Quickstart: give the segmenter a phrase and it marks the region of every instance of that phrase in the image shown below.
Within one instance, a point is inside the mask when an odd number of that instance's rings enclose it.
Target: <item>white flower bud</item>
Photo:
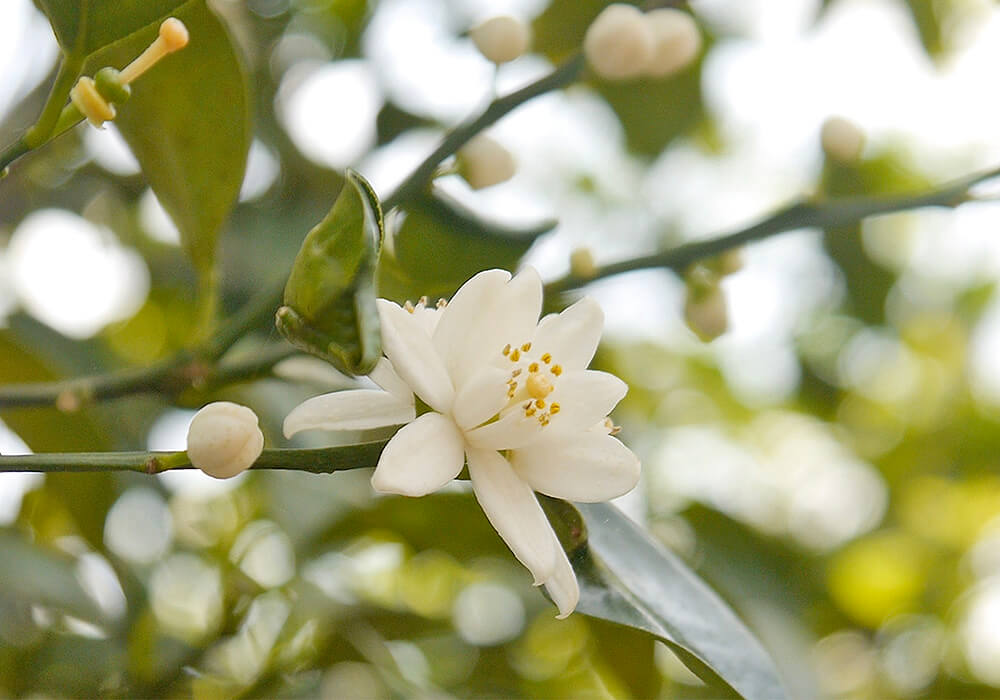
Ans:
[[[570,268],[571,274],[580,279],[587,279],[595,275],[597,268],[592,251],[586,247],[581,247],[573,250],[570,255]]]
[[[528,50],[531,39],[530,27],[518,19],[508,16],[498,16],[489,19],[470,30],[470,37],[481,54],[496,65],[514,60],[522,55]]]
[[[652,55],[645,68],[645,73],[653,77],[662,78],[677,72],[686,67],[696,58],[701,48],[702,42],[701,34],[693,18],[685,12],[672,8],[659,8],[651,11],[644,16],[653,38],[653,48]]]
[[[653,34],[642,13],[635,6],[615,3],[606,7],[590,25],[584,37],[583,49],[588,62],[598,75],[610,80],[633,78],[642,74],[653,55],[654,45]]]
[[[482,189],[505,181],[511,178],[516,171],[516,164],[510,152],[495,140],[480,133],[468,142],[457,154],[459,172],[473,189]]]
[[[693,293],[689,290],[684,309],[685,320],[689,328],[704,342],[708,342],[725,333],[728,327],[728,318],[727,307],[724,293],[718,285],[705,293]]]
[[[192,465],[210,476],[220,479],[231,478],[248,469],[262,453],[264,439],[258,424],[258,417],[251,409],[231,402],[216,402],[207,405],[198,411],[190,425],[187,438],[187,453]]]
[[[824,153],[833,160],[846,164],[853,163],[860,158],[865,142],[865,134],[859,127],[852,122],[844,118],[835,116],[827,119],[823,124],[821,130],[821,143]]]

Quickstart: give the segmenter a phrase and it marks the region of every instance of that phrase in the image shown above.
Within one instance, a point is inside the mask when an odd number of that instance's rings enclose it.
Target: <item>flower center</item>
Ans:
[[[543,426],[549,425],[552,417],[560,412],[561,408],[558,402],[547,403],[546,399],[555,390],[557,382],[563,371],[561,365],[554,362],[552,355],[546,352],[536,357],[531,353],[533,344],[529,342],[519,346],[505,345],[501,354],[514,365],[507,383],[507,396],[511,405],[518,404],[525,417],[535,419]]]

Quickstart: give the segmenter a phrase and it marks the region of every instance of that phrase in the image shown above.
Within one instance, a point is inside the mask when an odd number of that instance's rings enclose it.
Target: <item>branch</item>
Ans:
[[[670,269],[680,273],[695,261],[716,255],[746,243],[767,238],[779,233],[805,228],[832,228],[853,224],[871,216],[927,207],[953,208],[976,199],[969,195],[969,190],[977,184],[1000,175],[1000,166],[987,171],[958,180],[941,188],[920,194],[894,197],[848,197],[820,202],[805,200],[789,205],[767,218],[744,229],[714,238],[685,244],[657,253],[613,263],[600,267],[591,275],[584,277],[571,274],[547,284],[545,288],[546,294],[558,294],[579,288],[595,280],[631,271],[650,268]]]
[[[185,452],[122,452],[96,453],[48,453],[6,456],[0,454],[0,472],[102,472],[127,471],[148,474],[155,474],[177,469],[193,469]],[[314,473],[331,473],[345,470],[374,467],[387,441],[383,440],[356,444],[316,448],[266,448],[251,468],[296,470]]]
[[[419,194],[433,178],[439,164],[457,151],[473,137],[524,103],[547,92],[566,86],[575,80],[584,67],[584,57],[578,53],[544,77],[502,98],[495,99],[481,115],[464,123],[448,133],[441,143],[404,181],[395,191],[383,200],[382,207],[386,212]]]

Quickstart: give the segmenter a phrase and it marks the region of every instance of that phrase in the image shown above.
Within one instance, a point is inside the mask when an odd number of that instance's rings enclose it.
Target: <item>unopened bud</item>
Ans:
[[[728,315],[724,291],[717,285],[703,294],[689,290],[684,309],[685,321],[690,329],[704,342],[710,342],[724,333],[728,326]]]
[[[645,68],[645,73],[653,77],[662,78],[677,72],[686,67],[696,58],[701,48],[702,42],[700,31],[691,15],[673,8],[659,8],[651,11],[644,16],[653,38],[653,47],[652,54]]]
[[[470,30],[470,37],[481,54],[496,65],[514,60],[522,55],[528,50],[531,39],[530,27],[518,19],[508,16],[499,16],[488,19]]]
[[[584,38],[583,49],[588,62],[597,74],[606,79],[614,80],[638,77],[644,72],[654,52],[654,40],[652,31],[644,16],[635,6],[617,3],[605,8],[589,26]]]
[[[844,118],[835,116],[827,119],[823,124],[821,130],[821,143],[824,153],[831,159],[844,164],[848,164],[858,161],[864,148],[865,134],[856,124]]]
[[[198,411],[190,425],[187,438],[187,453],[192,465],[214,478],[223,479],[234,477],[247,469],[257,460],[263,449],[264,437],[258,425],[257,415],[250,408],[229,402],[216,402],[207,405]]]
[[[570,255],[570,270],[572,275],[580,279],[588,279],[594,276],[597,270],[593,254],[589,248],[581,247],[573,250]]]
[[[462,147],[457,154],[459,172],[473,189],[477,190],[495,185],[510,179],[516,173],[516,164],[513,157],[507,149],[490,137],[479,134]]]

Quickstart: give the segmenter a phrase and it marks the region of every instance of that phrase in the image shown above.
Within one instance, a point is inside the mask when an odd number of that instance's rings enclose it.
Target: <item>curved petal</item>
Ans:
[[[640,464],[636,455],[618,440],[608,435],[595,432],[587,431],[560,439],[544,439],[522,449],[514,450],[509,457],[515,472],[535,490],[554,497],[579,502],[599,502],[620,496],[632,490],[639,480]]]
[[[492,367],[487,367],[482,369],[463,385],[456,396],[452,413],[457,424],[464,430],[475,428],[499,413],[509,403],[507,382],[511,373]]]
[[[549,315],[542,319],[538,326],[533,342],[540,352],[549,352],[553,357],[555,362],[570,370],[585,369],[592,360],[598,346],[604,323],[604,314],[599,304],[590,297],[584,297],[558,314]]]
[[[414,316],[394,303],[378,298],[377,303],[381,324],[383,350],[400,378],[429,406],[439,412],[449,412],[454,396],[454,390],[446,369],[423,326]]]
[[[381,357],[369,375],[369,378],[385,391],[392,394],[404,402],[413,403],[413,394],[409,386],[399,376],[396,372],[391,363],[386,357]]]
[[[549,397],[550,402],[559,405],[560,412],[552,417],[551,426],[556,433],[585,431],[604,419],[627,393],[628,387],[626,383],[610,373],[592,370],[566,372],[555,385],[555,389]]]
[[[488,519],[515,556],[532,573],[536,586],[552,578],[556,564],[556,540],[551,527],[530,487],[517,477],[506,460],[496,451],[471,449],[467,453],[470,474],[475,494]]]
[[[491,270],[478,274],[463,286],[444,310],[434,336],[434,344],[443,358],[456,388],[459,388],[483,366],[504,361],[501,351],[508,344],[518,345],[530,339],[537,323],[542,301],[542,286],[536,270],[529,268],[512,279],[504,270]]]
[[[465,437],[468,444],[478,449],[504,450],[520,448],[530,444],[539,439],[542,435],[544,428],[535,417],[526,417],[520,407],[515,407],[496,421],[467,431]]]
[[[371,480],[374,490],[385,493],[394,493],[413,497],[422,496],[437,490],[458,476],[464,464],[464,457],[462,436],[452,420],[436,413],[426,413],[397,432],[383,450]]]
[[[407,402],[388,392],[371,389],[334,392],[310,398],[293,409],[284,420],[283,431],[286,439],[303,430],[314,429],[337,430],[361,430],[408,423],[414,419],[415,413],[413,401]]]
[[[559,610],[558,619],[564,619],[574,611],[579,601],[580,593],[578,582],[574,571],[564,550],[553,532],[556,551],[556,562],[553,574],[545,583],[546,590]]]

